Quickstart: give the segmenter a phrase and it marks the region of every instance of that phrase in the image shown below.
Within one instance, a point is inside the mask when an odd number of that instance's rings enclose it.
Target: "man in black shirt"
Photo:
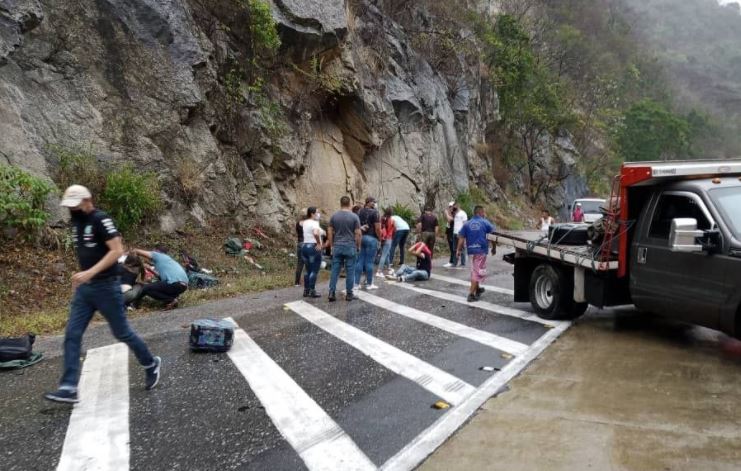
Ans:
[[[61,205],[70,209],[72,236],[81,270],[73,275],[71,279],[75,292],[71,303],[69,317],[65,332],[64,347],[64,372],[57,391],[44,394],[46,399],[57,402],[78,403],[77,387],[80,374],[80,354],[82,337],[96,310],[100,312],[107,321],[115,338],[127,344],[145,369],[146,377],[146,389],[153,389],[160,379],[161,358],[153,356],[141,338],[132,330],[127,322],[116,262],[123,253],[121,237],[112,219],[105,213],[94,207],[91,194],[87,188],[74,184],[65,191]]]
[[[373,284],[374,268],[374,261],[378,248],[379,241],[381,237],[381,227],[379,213],[375,208],[376,204],[376,200],[372,197],[368,197],[365,202],[365,207],[358,212],[358,216],[360,220],[362,236],[360,251],[356,265],[355,282],[358,289],[363,270],[366,274],[366,289],[377,289],[377,286]]]
[[[434,248],[436,240],[438,236],[439,231],[438,218],[435,216],[431,207],[426,207],[423,214],[417,219],[417,230],[420,234],[420,238],[434,255]]]

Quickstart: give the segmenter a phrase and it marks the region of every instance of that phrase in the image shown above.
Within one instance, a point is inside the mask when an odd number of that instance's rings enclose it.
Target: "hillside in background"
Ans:
[[[737,1],[722,6],[715,0],[624,0],[630,7],[636,19],[635,32],[656,55],[661,64],[666,68],[666,77],[672,82],[676,103],[685,108],[695,108],[705,111],[710,117],[717,129],[715,138],[708,141],[706,149],[709,155],[715,157],[732,157],[741,155],[741,139],[737,133],[741,123],[741,16]]]

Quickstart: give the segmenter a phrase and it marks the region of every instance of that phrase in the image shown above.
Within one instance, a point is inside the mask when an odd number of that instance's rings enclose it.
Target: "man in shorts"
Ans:
[[[468,302],[473,302],[478,301],[484,290],[480,285],[484,280],[486,276],[486,262],[489,243],[487,235],[495,231],[495,227],[486,217],[483,206],[477,205],[474,209],[474,217],[466,222],[461,229],[459,233],[458,242],[456,253],[459,258],[465,243],[471,263],[471,283],[468,298]],[[496,248],[493,242],[491,242],[491,250],[492,254],[496,254]]]

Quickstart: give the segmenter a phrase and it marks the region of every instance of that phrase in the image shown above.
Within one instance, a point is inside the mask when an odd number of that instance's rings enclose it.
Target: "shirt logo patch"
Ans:
[[[118,232],[111,218],[107,218],[102,220],[102,223],[108,234],[114,234]]]

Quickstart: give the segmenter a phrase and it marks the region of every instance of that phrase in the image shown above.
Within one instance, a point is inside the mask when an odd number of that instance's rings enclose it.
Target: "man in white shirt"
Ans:
[[[453,228],[453,244],[456,248],[458,246],[459,234],[464,224],[468,221],[468,217],[465,211],[459,207],[456,202],[453,208],[454,213]],[[466,251],[462,250],[460,253],[460,260],[457,255],[457,253],[453,258],[452,267],[456,267],[460,261],[460,267],[465,267],[466,261]]]

